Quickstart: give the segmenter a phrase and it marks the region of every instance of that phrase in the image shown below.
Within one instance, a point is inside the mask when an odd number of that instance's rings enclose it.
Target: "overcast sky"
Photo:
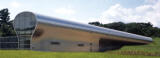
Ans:
[[[11,19],[15,19],[13,18],[20,12],[25,11],[29,11],[48,16],[65,19],[65,20],[69,20],[79,22],[88,24],[87,23],[89,22],[98,21],[102,23],[108,23],[121,21],[126,23],[133,22],[150,22],[155,26],[156,26],[160,27],[160,0],[2,0],[0,3],[0,9],[7,8],[10,10],[11,15]]]

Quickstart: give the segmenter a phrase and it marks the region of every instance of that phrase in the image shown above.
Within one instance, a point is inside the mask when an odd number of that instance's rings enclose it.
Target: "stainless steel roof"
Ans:
[[[54,18],[49,17],[40,15],[36,15],[36,16],[38,19],[38,21],[52,24],[57,25],[68,27],[73,28],[85,30],[95,32],[106,34],[111,35],[123,37],[135,39],[141,40],[152,41],[152,38],[139,35],[129,33],[120,31],[107,28],[100,27],[87,24],[83,24],[75,22],[68,21],[60,19]]]
[[[123,37],[131,39],[141,40],[148,41],[152,41],[152,38],[143,36],[130,33],[120,31],[107,28],[100,27],[87,24],[83,24],[75,22],[63,20],[61,19],[50,17],[37,14],[30,12],[21,12],[24,13],[32,13],[33,15],[34,16],[35,16],[37,21],[40,22],[47,23],[60,26],[63,26],[76,29],[84,30],[88,31],[95,32],[103,34],[107,34],[110,35]]]

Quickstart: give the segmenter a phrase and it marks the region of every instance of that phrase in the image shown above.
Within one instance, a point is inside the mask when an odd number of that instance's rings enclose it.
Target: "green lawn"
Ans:
[[[112,51],[106,52],[102,53],[104,52],[44,52],[36,51],[20,50],[0,50],[0,58],[160,58],[160,38],[155,38],[154,40],[155,42],[151,44],[147,45],[133,46],[126,46],[122,48],[119,50]]]
[[[128,55],[138,55],[151,56],[159,56],[160,58],[160,38],[154,38],[154,40],[153,38],[154,42],[150,44],[146,45],[132,46],[125,46],[119,50],[111,51],[107,53],[110,53],[115,54]]]
[[[135,55],[121,55],[117,54],[103,53],[93,52],[95,53],[83,52],[43,52],[31,51],[27,51],[22,50],[20,51],[21,50],[17,51],[10,50],[12,51],[0,51],[0,58],[148,58],[146,57],[151,58],[160,58],[160,57],[156,56],[149,56]]]

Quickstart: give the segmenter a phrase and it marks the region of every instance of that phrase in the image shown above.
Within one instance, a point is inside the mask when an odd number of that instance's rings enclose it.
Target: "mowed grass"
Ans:
[[[125,46],[119,50],[104,52],[42,52],[38,51],[22,50],[0,50],[0,58],[160,58],[160,38],[154,38],[154,43],[147,45],[131,46]]]
[[[93,52],[95,53],[91,52],[93,53],[89,52],[91,53],[87,52],[44,52],[32,51],[18,50],[19,51],[13,50],[9,50],[11,51],[0,51],[0,58],[160,58],[157,56],[149,56],[135,55],[125,55],[113,54],[105,53]]]
[[[160,56],[160,38],[154,38],[154,40],[153,38],[154,42],[150,44],[146,45],[130,46],[125,46],[119,50],[111,51],[107,53],[110,53],[115,54],[128,55],[138,55],[151,56]]]
[[[131,50],[138,51],[151,52],[160,52],[160,38],[154,38],[153,41],[153,43],[147,45],[143,45],[133,46],[125,46],[121,49],[118,51],[123,51],[124,49],[124,51],[128,50],[126,51]]]

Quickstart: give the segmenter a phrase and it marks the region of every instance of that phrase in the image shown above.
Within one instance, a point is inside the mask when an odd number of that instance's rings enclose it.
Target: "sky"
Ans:
[[[125,23],[136,22],[150,22],[154,25],[152,26],[160,27],[160,0],[2,0],[0,3],[0,9],[7,8],[9,9],[10,14],[12,21],[18,13],[25,11],[30,11],[38,14],[42,14],[42,15],[54,17],[59,18],[66,20],[78,22],[86,24],[89,22],[99,21],[100,22],[104,24],[107,23],[118,22],[120,21]]]

